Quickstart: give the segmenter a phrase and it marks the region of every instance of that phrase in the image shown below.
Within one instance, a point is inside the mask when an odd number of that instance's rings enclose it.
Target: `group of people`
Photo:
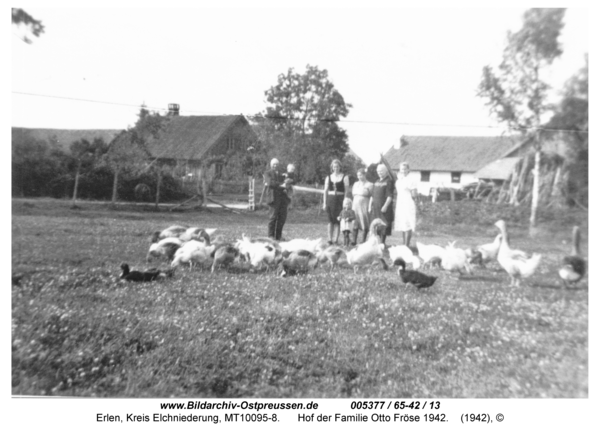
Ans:
[[[395,182],[384,163],[377,166],[378,179],[373,183],[367,180],[365,169],[359,169],[356,174],[357,179],[351,186],[349,176],[342,171],[342,163],[335,158],[330,165],[331,172],[325,180],[323,195],[323,208],[328,216],[328,244],[337,244],[341,232],[345,246],[355,246],[359,241],[359,235],[363,243],[367,238],[370,222],[376,218],[382,219],[387,225],[385,231],[380,233],[382,242],[385,243],[387,236],[392,235],[392,227],[402,233],[403,243],[408,246],[416,225],[416,207],[418,198],[416,184],[409,176],[410,168],[407,162],[400,163],[398,178]],[[291,200],[292,187],[296,180],[293,165],[288,165],[288,171],[284,173],[280,171],[278,159],[272,159],[271,168],[264,174],[265,186],[268,191],[267,203],[270,207],[268,230],[268,236],[277,240],[281,239],[283,226],[286,220],[288,207]],[[396,201],[394,206],[394,190],[396,190]]]

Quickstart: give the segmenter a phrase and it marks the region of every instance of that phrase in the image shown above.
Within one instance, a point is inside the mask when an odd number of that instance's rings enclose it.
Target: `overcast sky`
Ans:
[[[365,8],[195,8],[146,8],[114,9],[25,7],[26,11],[44,23],[45,32],[31,44],[23,43],[21,29],[12,26],[12,126],[47,128],[102,128],[121,129],[133,124],[142,101],[152,109],[166,109],[169,103],[180,103],[182,115],[241,114],[252,115],[265,109],[264,91],[276,84],[278,75],[291,67],[301,73],[308,63],[328,70],[330,79],[352,108],[342,127],[348,131],[350,147],[367,162],[371,162],[397,142],[401,135],[485,135],[502,133],[476,93],[482,69],[486,64],[496,65],[500,62],[508,30],[519,30],[525,8],[455,8],[451,9]],[[588,9],[568,9],[561,39],[565,52],[547,78],[558,88],[584,64],[584,53],[588,52]]]

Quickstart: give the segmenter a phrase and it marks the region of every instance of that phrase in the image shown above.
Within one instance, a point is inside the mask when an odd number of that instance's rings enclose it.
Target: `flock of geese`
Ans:
[[[270,238],[251,238],[245,235],[235,242],[225,241],[222,236],[214,236],[216,229],[206,229],[194,227],[173,226],[153,234],[146,260],[163,259],[170,262],[170,269],[165,271],[154,268],[144,271],[131,271],[127,264],[122,264],[121,280],[138,282],[149,282],[172,276],[178,267],[187,265],[191,270],[195,264],[204,267],[210,264],[211,272],[236,264],[249,266],[251,271],[267,268],[277,268],[279,274],[283,277],[306,273],[322,264],[328,265],[331,271],[337,266],[351,266],[355,273],[362,267],[367,267],[380,263],[384,271],[389,269],[386,258],[390,258],[393,264],[399,267],[398,274],[403,283],[420,289],[432,286],[438,277],[426,274],[417,270],[437,267],[451,273],[471,274],[473,266],[484,267],[495,260],[509,276],[511,286],[518,287],[522,279],[527,279],[535,273],[541,261],[542,255],[538,253],[528,254],[523,251],[511,248],[506,223],[501,219],[494,224],[501,231],[492,242],[468,249],[457,248],[455,240],[446,246],[416,242],[416,248],[403,245],[387,247],[382,243],[379,233],[387,225],[380,219],[376,219],[371,223],[369,235],[366,241],[349,250],[335,245],[328,245],[323,240],[295,239],[288,241],[276,241]],[[572,253],[564,257],[558,273],[564,287],[574,286],[586,273],[586,262],[580,252],[580,229],[575,225],[572,235]],[[413,269],[406,269],[409,264]]]

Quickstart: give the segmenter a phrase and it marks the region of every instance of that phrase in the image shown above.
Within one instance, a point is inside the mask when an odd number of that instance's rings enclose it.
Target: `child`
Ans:
[[[293,187],[296,181],[295,165],[289,163],[287,167],[287,172],[283,174],[285,181],[286,186],[285,191],[289,199],[290,203],[290,207],[292,207]]]
[[[349,198],[345,198],[343,202],[343,209],[338,218],[340,221],[340,230],[342,231],[344,238],[344,246],[350,246],[350,233],[354,227],[354,220],[356,219],[356,215],[352,208],[352,200]]]

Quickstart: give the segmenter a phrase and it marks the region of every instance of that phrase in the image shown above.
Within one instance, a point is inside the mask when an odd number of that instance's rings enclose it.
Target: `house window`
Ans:
[[[228,137],[227,140],[227,150],[229,151],[234,149],[235,143],[234,139],[232,137]]]
[[[461,177],[461,172],[451,172],[451,182],[454,183],[460,183]]]
[[[429,171],[421,171],[421,177],[420,181],[423,182],[429,182],[430,180],[430,176],[431,172]]]

